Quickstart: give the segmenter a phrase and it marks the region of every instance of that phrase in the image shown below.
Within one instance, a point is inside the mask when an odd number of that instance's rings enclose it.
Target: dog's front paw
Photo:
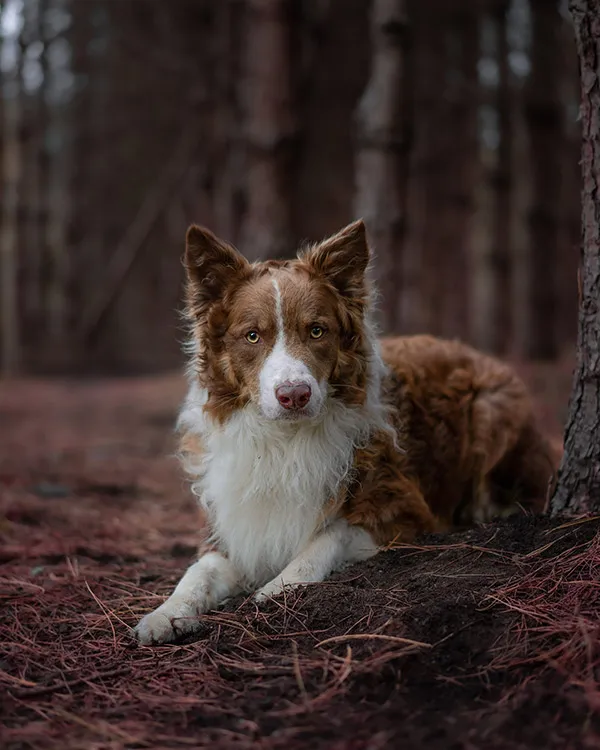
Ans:
[[[166,613],[161,613],[160,608],[143,617],[135,629],[135,634],[140,644],[147,645],[166,643],[173,641],[176,637],[176,633],[170,618]]]
[[[188,603],[169,600],[156,609],[143,617],[135,629],[135,634],[141,645],[154,645],[173,642],[177,638],[199,628],[199,621],[196,608],[191,607]]]
[[[283,584],[281,579],[271,581],[258,590],[254,596],[255,601],[260,604],[282,593],[283,589]]]
[[[284,579],[283,576],[272,580],[258,590],[254,597],[255,601],[260,604],[283,593],[284,589],[287,591],[297,588],[305,584],[300,581],[295,581]]]

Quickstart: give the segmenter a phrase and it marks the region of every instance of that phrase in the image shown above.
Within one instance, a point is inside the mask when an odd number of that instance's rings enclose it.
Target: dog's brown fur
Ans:
[[[408,541],[421,532],[445,529],[513,511],[520,507],[536,512],[543,510],[549,481],[556,467],[557,457],[535,424],[531,400],[523,383],[509,366],[456,341],[447,341],[428,336],[416,336],[382,340],[383,357],[392,372],[383,389],[392,406],[391,419],[398,433],[399,452],[388,434],[381,433],[356,456],[356,476],[339,511],[352,523],[364,526],[381,545],[394,540]]]

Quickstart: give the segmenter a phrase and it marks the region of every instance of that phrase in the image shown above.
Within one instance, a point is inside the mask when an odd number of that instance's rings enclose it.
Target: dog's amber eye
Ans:
[[[324,330],[322,327],[318,326],[313,326],[310,330],[310,334],[311,338],[316,339],[320,339],[324,334]]]
[[[245,337],[248,342],[252,344],[256,344],[260,341],[260,337],[258,333],[255,331],[251,331],[247,333]]]

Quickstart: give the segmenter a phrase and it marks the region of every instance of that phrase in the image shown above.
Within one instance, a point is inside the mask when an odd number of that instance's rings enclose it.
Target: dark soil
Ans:
[[[472,750],[476,748],[600,748],[600,592],[600,520],[556,521],[525,516],[457,534],[427,537],[415,545],[390,550],[369,561],[258,609],[251,599],[238,598],[204,619],[202,633],[177,645],[150,648],[137,646],[128,629],[169,591],[192,556],[195,542],[194,506],[171,459],[168,427],[182,393],[181,381],[174,379],[110,384],[14,384],[1,392],[0,512],[0,690],[0,743],[3,748],[78,749],[219,747]]]

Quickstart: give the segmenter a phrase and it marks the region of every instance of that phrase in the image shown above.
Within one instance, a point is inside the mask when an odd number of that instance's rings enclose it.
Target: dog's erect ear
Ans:
[[[339,232],[309,249],[302,257],[316,273],[324,276],[336,289],[343,296],[353,298],[363,298],[366,292],[365,277],[366,271],[370,258],[370,252],[367,240],[365,225],[361,219],[348,225]]]
[[[188,307],[190,312],[198,316],[206,312],[208,306],[220,298],[229,284],[245,275],[250,266],[247,260],[233,247],[220,239],[206,228],[193,225],[187,231],[184,263],[188,282]]]

